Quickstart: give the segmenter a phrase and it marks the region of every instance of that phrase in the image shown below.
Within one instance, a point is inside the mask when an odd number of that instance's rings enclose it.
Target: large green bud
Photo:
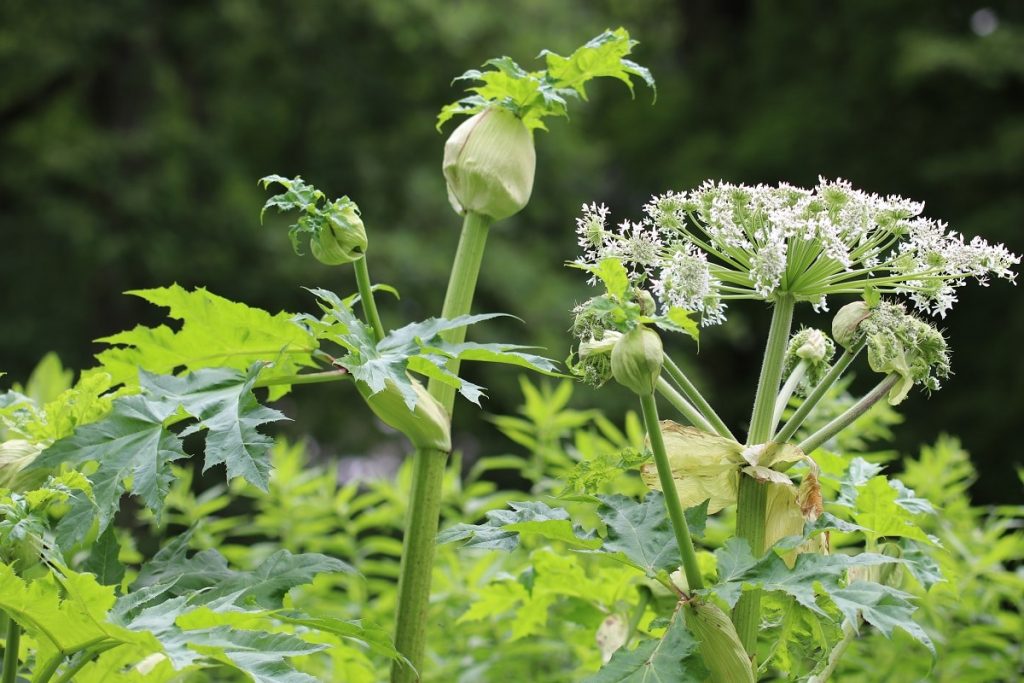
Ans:
[[[664,357],[662,343],[658,334],[647,327],[638,327],[623,335],[616,343],[611,354],[611,368],[613,377],[622,385],[641,395],[653,394],[661,371]]]
[[[324,215],[325,220],[310,241],[311,251],[316,259],[326,265],[342,265],[356,261],[365,255],[368,243],[364,226],[355,204],[351,202],[342,203],[340,199]]]
[[[357,382],[357,388],[370,408],[383,422],[404,434],[416,448],[440,450],[446,452],[451,451],[450,419],[446,410],[417,380],[411,380],[416,399],[414,408],[410,409],[403,394],[393,382],[388,381],[384,390],[375,393],[363,382]]]
[[[532,191],[536,161],[532,133],[520,119],[506,109],[492,106],[467,119],[452,133],[445,145],[443,165],[450,204],[459,215],[471,212],[499,220],[506,218],[520,211],[528,202]]]
[[[845,349],[851,348],[864,336],[860,328],[861,323],[871,315],[871,308],[863,301],[856,301],[842,307],[833,318],[832,329],[834,341]]]

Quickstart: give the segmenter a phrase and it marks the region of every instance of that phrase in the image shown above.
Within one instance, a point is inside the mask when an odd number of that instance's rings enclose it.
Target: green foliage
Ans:
[[[654,88],[654,79],[647,69],[626,58],[636,44],[625,29],[606,30],[566,57],[547,50],[542,51],[539,56],[545,58],[547,69],[528,73],[509,57],[490,59],[485,64],[490,70],[469,70],[454,80],[481,81],[481,85],[467,88],[475,94],[445,106],[438,115],[437,128],[456,115],[472,115],[490,106],[502,107],[519,117],[529,129],[547,129],[542,120],[549,116],[568,117],[568,100],[575,98],[587,99],[585,84],[596,77],[610,77],[622,81],[633,93],[632,76],[640,77],[649,87]]]
[[[676,612],[661,639],[647,639],[632,650],[619,649],[600,672],[586,679],[586,683],[696,683],[706,679],[706,671],[696,655],[698,641],[685,628],[681,612]]]
[[[199,288],[190,292],[176,284],[168,287],[127,292],[158,306],[167,307],[171,318],[182,322],[178,331],[164,325],[152,328],[142,326],[98,340],[114,346],[97,354],[101,371],[110,375],[114,384],[139,385],[138,369],[145,368],[149,373],[168,374],[183,368],[192,371],[210,367],[222,367],[245,371],[257,363],[268,363],[261,376],[265,379],[294,375],[302,368],[316,366],[311,357],[318,344],[309,332],[292,322],[293,313],[270,314],[265,311],[226,299]],[[277,385],[270,390],[270,399],[276,399],[288,392],[289,385]]]

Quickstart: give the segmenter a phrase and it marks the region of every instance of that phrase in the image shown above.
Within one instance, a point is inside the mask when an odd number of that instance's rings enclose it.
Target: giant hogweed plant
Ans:
[[[465,327],[490,320],[497,314],[469,314],[490,225],[522,210],[531,194],[535,169],[533,134],[548,116],[566,116],[570,99],[586,99],[586,83],[598,77],[654,82],[647,71],[627,58],[635,43],[622,28],[601,34],[568,56],[543,51],[544,70],[527,71],[508,58],[495,59],[459,78],[476,82],[471,95],[441,110],[438,127],[457,114],[469,116],[448,138],[442,164],[451,206],[465,218],[441,316],[388,329],[374,295],[391,289],[371,282],[367,260],[371,240],[358,207],[348,196],[333,200],[298,177],[267,176],[262,185],[280,190],[264,206],[298,216],[289,233],[297,253],[307,240],[314,258],[327,265],[354,266],[356,293],[346,297],[315,286],[309,290],[320,312],[274,315],[197,289],[191,292],[177,286],[131,292],[168,311],[180,326],[139,327],[107,337],[97,366],[61,392],[15,386],[0,402],[4,433],[0,498],[0,608],[7,617],[2,683],[27,675],[34,681],[171,680],[210,668],[233,668],[256,681],[312,681],[292,663],[328,648],[326,643],[357,643],[394,661],[393,681],[419,680],[423,657],[442,481],[451,445],[450,424],[456,393],[477,404],[484,389],[458,377],[461,360],[502,363],[551,374],[555,364],[517,344],[465,342]],[[184,443],[202,434],[203,470],[223,464],[228,480],[242,480],[265,492],[271,480],[270,439],[260,429],[286,417],[260,400],[274,400],[304,384],[344,381],[378,418],[407,437],[414,449],[408,511],[404,532],[393,643],[370,624],[292,609],[288,591],[310,583],[317,574],[351,572],[351,566],[328,554],[276,551],[249,569],[237,570],[213,547],[192,555],[193,532],[182,536],[131,573],[121,563],[123,537],[113,524],[128,493],[159,520],[176,476],[175,464],[190,457]]]

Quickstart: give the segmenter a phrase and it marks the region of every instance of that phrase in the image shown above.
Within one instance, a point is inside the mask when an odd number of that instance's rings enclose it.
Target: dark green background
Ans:
[[[529,68],[541,47],[565,53],[605,28],[623,25],[642,43],[634,54],[658,79],[658,102],[640,87],[634,101],[617,82],[595,84],[590,104],[573,107],[571,125],[559,120],[537,136],[538,175],[530,207],[493,231],[476,308],[514,313],[530,325],[490,325],[476,336],[546,344],[552,357],[566,356],[570,305],[587,294],[579,274],[561,265],[576,255],[572,223],[581,202],[606,201],[619,219],[633,215],[651,193],[691,187],[706,179],[812,185],[819,174],[850,179],[858,187],[927,201],[926,215],[947,220],[953,228],[1024,250],[1024,8],[1015,3],[992,3],[999,27],[988,36],[972,31],[973,3],[931,1],[779,2],[562,1],[458,2],[435,0],[357,0],[326,2],[60,2],[5,0],[0,6],[0,228],[3,249],[0,366],[20,378],[51,348],[74,367],[86,367],[99,346],[88,341],[141,322],[156,323],[160,312],[119,292],[180,282],[273,310],[310,310],[311,299],[298,285],[352,290],[351,273],[291,255],[282,220],[257,221],[265,195],[254,182],[267,173],[300,174],[332,195],[348,194],[361,205],[369,232],[373,279],[397,285],[404,298],[384,303],[386,324],[421,318],[437,312],[460,222],[447,205],[439,167],[443,136],[432,127],[438,107],[460,95],[451,78],[495,55],[508,54]],[[988,290],[970,287],[944,325],[953,348],[955,377],[933,398],[914,394],[896,438],[906,451],[944,431],[960,434],[980,465],[979,501],[1019,499],[1020,430],[1024,326],[1021,290],[1000,281]],[[734,424],[745,421],[767,319],[761,306],[748,306],[732,314],[729,325],[705,332],[699,356],[682,343],[677,348]],[[286,410],[332,454],[364,451],[369,421],[347,386],[313,387],[288,400]],[[488,411],[512,411],[518,396],[513,372],[475,376],[492,387]],[[483,442],[460,440],[468,450],[496,451],[508,444],[473,425],[478,416],[461,409],[461,434],[472,428]],[[580,402],[614,401],[579,390]]]

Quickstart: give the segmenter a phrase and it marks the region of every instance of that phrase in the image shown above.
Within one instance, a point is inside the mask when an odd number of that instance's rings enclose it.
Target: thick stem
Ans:
[[[680,368],[666,355],[664,359],[664,366],[672,379],[684,394],[694,405],[712,426],[714,431],[726,438],[735,440],[735,438],[724,422],[701,393]]]
[[[371,327],[378,342],[385,337],[385,331],[376,306],[365,255],[354,262],[354,268],[361,304],[367,322]]]
[[[776,435],[774,440],[779,443],[785,443],[789,441],[832,386],[841,376],[864,347],[865,343],[863,340],[846,350],[825,376],[801,404],[789,420]]]
[[[3,683],[16,683],[19,666],[19,656],[21,629],[19,625],[15,620],[8,618],[7,623],[7,633],[3,661],[2,677],[0,680]]]
[[[655,399],[653,393],[649,395],[640,395],[640,399],[645,426],[650,440],[666,506],[681,554],[685,576],[690,590],[699,590],[703,588],[703,583],[693,544],[683,510],[677,494],[659,424],[658,413]]]
[[[751,424],[747,440],[748,446],[764,443],[770,439],[774,430],[774,402],[781,380],[785,353],[788,343],[795,302],[791,295],[781,293],[775,304],[752,413]],[[737,504],[737,536],[747,540],[755,559],[764,553],[765,522],[767,497],[767,484],[748,476],[740,476]],[[760,590],[752,590],[743,594],[733,612],[733,619],[740,639],[748,653],[752,656],[756,653],[757,634],[760,622]]]
[[[801,359],[800,361],[790,374],[778,395],[775,402],[773,422],[773,427],[778,424],[790,399],[798,386],[806,374],[809,364],[807,360]]]
[[[423,667],[433,559],[440,512],[442,489],[447,453],[429,449],[418,449],[413,456],[413,479],[404,537],[396,621],[395,645],[418,671]],[[452,268],[442,316],[449,319],[469,313],[486,243],[490,219],[469,212],[465,217],[462,232]],[[427,389],[451,415],[454,406],[455,388],[431,379]],[[420,679],[416,671],[396,661],[391,672],[392,683],[414,683]],[[465,340],[465,327],[445,332],[441,336],[448,342],[457,343]],[[451,371],[458,374],[459,362],[455,359],[448,364]]]
[[[659,393],[664,397],[679,411],[682,416],[694,426],[709,432],[714,431],[712,426],[697,409],[693,406],[668,383],[663,377],[659,377],[656,388]]]
[[[893,373],[888,375],[867,394],[856,403],[799,444],[800,449],[805,453],[810,453],[854,422],[884,397],[900,378],[898,374]]]

